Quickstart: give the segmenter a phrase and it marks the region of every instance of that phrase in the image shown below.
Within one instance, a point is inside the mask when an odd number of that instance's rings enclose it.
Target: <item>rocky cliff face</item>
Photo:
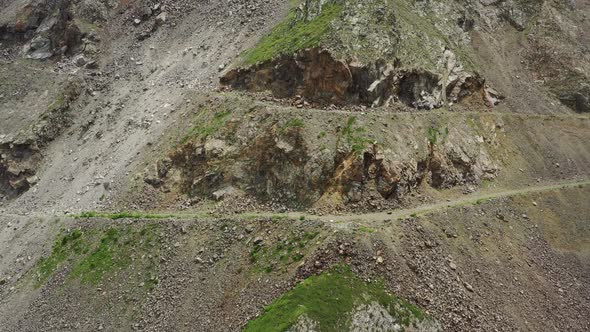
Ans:
[[[301,51],[293,56],[291,44],[288,53],[282,53],[280,43],[292,43],[271,34],[246,56],[247,65],[255,58],[259,63],[244,69],[233,69],[220,81],[235,88],[253,91],[269,90],[281,98],[300,95],[325,103],[343,104],[353,102],[369,105],[386,105],[393,101],[400,101],[415,108],[440,108],[458,102],[475,93],[481,105],[494,106],[503,97],[493,89],[494,82],[486,82],[479,72],[491,64],[476,54],[472,44],[472,34],[500,34],[507,24],[524,33],[529,44],[521,47],[528,54],[529,70],[533,76],[552,77],[541,80],[556,98],[568,107],[583,113],[587,108],[588,57],[585,51],[587,36],[577,26],[586,26],[588,21],[573,13],[586,9],[587,3],[567,3],[548,1],[485,1],[465,2],[417,1],[413,3],[402,1],[348,1],[304,2],[284,24],[289,28],[279,29],[273,33],[299,33],[307,26],[311,27],[328,18],[322,16],[322,8],[329,8],[332,21],[325,23],[325,33],[301,45],[320,48]],[[570,37],[562,40],[558,51],[547,41],[556,37],[560,32]]]
[[[387,106],[397,103],[403,103],[415,109],[432,109],[463,101],[471,97],[471,102],[491,107],[497,103],[500,97],[493,90],[486,87],[483,79],[477,75],[467,73],[457,64],[455,55],[449,50],[444,53],[449,70],[443,76],[423,69],[414,69],[408,70],[400,68],[399,61],[395,63],[382,62],[365,65],[335,59],[329,51],[313,48],[300,51],[294,55],[286,56],[245,69],[234,69],[221,78],[221,84],[228,85],[233,88],[257,92],[270,90],[278,98],[292,98],[299,95],[312,102],[322,105],[331,104],[341,105],[359,104],[369,106]]]
[[[243,192],[263,200],[295,207],[308,207],[320,204],[334,205],[359,203],[376,193],[379,199],[393,203],[398,202],[422,184],[428,184],[435,188],[448,188],[460,185],[476,185],[485,180],[491,180],[498,174],[499,166],[492,156],[494,146],[472,138],[484,134],[460,124],[450,122],[438,126],[421,119],[414,132],[406,137],[390,136],[386,132],[366,132],[375,119],[395,132],[400,125],[383,115],[371,120],[359,118],[353,114],[316,117],[316,123],[291,112],[283,113],[263,104],[253,105],[247,113],[241,108],[245,100],[238,97],[220,100],[212,117],[208,117],[208,111],[203,109],[197,113],[199,125],[191,130],[182,144],[157,164],[144,180],[157,187],[174,188],[192,196],[221,199],[227,194]],[[257,127],[252,127],[246,118],[256,119]]]

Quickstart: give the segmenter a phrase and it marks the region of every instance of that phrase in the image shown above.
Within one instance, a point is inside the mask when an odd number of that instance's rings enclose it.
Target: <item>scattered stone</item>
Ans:
[[[82,55],[80,55],[82,54],[78,55],[74,58],[74,62],[77,66],[82,67],[88,63],[87,59]]]
[[[161,13],[157,15],[155,21],[157,26],[160,26],[166,23],[167,19],[167,13],[165,12],[161,12]]]

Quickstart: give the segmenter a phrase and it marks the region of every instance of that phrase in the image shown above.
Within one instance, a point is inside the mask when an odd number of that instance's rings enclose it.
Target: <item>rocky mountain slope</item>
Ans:
[[[0,322],[0,331],[534,331],[585,331],[590,329],[590,214],[588,201],[590,180],[590,1],[524,0],[285,0],[0,0]]]

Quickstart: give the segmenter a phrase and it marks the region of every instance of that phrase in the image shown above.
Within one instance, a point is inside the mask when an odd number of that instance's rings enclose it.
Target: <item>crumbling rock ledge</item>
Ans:
[[[423,184],[436,188],[449,188],[461,185],[477,185],[484,180],[492,180],[497,176],[499,168],[484,148],[478,144],[469,144],[469,137],[461,133],[454,133],[442,144],[422,145],[420,149],[406,149],[399,146],[382,146],[378,144],[371,144],[356,150],[344,144],[332,150],[316,150],[309,138],[301,128],[282,129],[276,126],[261,128],[251,136],[245,136],[239,140],[214,138],[188,141],[170,152],[167,157],[157,162],[144,178],[145,182],[166,192],[170,191],[185,194],[190,197],[220,200],[230,195],[246,194],[262,202],[276,203],[295,208],[342,206],[359,203],[373,197],[389,204],[397,204]]]
[[[352,104],[361,104],[369,106],[381,106],[396,102],[400,102],[417,109],[430,109],[442,107],[449,103],[456,103],[469,99],[476,103],[492,106],[498,103],[501,98],[496,92],[486,86],[485,80],[477,74],[472,74],[464,71],[450,50],[446,50],[442,56],[446,64],[446,71],[442,74],[434,73],[420,68],[404,69],[399,62],[393,63],[380,62],[367,65],[335,59],[330,52],[317,48],[312,48],[300,51],[290,56],[285,55],[273,60],[258,64],[248,68],[239,68],[228,71],[219,81],[222,85],[237,89],[255,92],[270,91],[277,97],[282,98],[294,97],[298,95],[316,103],[341,105]]]
[[[68,82],[64,89],[57,98],[31,127],[29,131],[21,132],[15,137],[0,135],[0,198],[4,196],[9,198],[24,192],[37,183],[39,179],[37,172],[43,157],[41,152],[42,148],[58,137],[64,130],[72,124],[71,105],[79,96],[81,92],[81,83],[77,79]]]
[[[31,186],[37,182],[38,178],[35,174],[41,159],[41,155],[38,147],[34,141],[20,142],[10,143],[0,142],[0,194],[4,195],[9,197],[27,190]]]

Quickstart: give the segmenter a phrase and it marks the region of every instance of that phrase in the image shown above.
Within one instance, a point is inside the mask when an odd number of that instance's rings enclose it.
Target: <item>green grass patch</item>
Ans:
[[[158,237],[153,226],[147,226],[138,231],[128,228],[122,229],[110,228],[104,233],[95,249],[91,251],[81,259],[77,265],[75,265],[71,271],[70,276],[79,279],[83,282],[94,284],[100,282],[106,273],[116,270],[125,270],[132,262],[131,257],[134,252],[138,251],[147,252],[155,246]],[[149,265],[153,266],[156,261],[148,261]],[[147,280],[153,282],[153,277]]]
[[[358,278],[346,267],[339,266],[330,271],[308,278],[265,308],[261,316],[249,322],[243,330],[249,332],[259,331],[272,332],[285,331],[296,323],[300,316],[304,315],[318,324],[318,331],[345,331],[349,329],[351,322],[351,314],[357,306],[374,302],[378,303],[388,310],[391,315],[396,318],[402,327],[408,327],[415,322],[427,319],[421,310],[389,293],[386,289],[382,281],[367,283]]]
[[[481,198],[483,199],[477,199],[474,203],[474,205],[480,205],[484,203],[487,199]]]
[[[159,238],[156,225],[143,226],[140,230],[131,227],[121,228],[112,227],[103,231],[89,230],[76,230],[68,234],[60,235],[53,247],[50,255],[39,260],[37,267],[36,287],[42,286],[57,269],[64,264],[69,264],[68,279],[78,279],[83,283],[98,284],[106,274],[118,270],[126,270],[133,262],[132,257],[142,256],[142,258],[136,261],[138,268],[133,270],[144,271],[143,281],[147,288],[153,288],[157,282],[154,272],[158,264],[156,250]]]
[[[214,113],[210,119],[206,116],[209,115],[208,110],[202,110],[199,114],[199,116],[194,120],[197,124],[190,128],[186,135],[181,139],[181,144],[184,144],[190,140],[194,138],[200,139],[202,140],[214,135],[226,124],[227,118],[231,115],[231,111],[225,110]]]
[[[47,257],[42,257],[37,264],[37,274],[36,287],[38,287],[45,283],[47,280],[55,271],[72,253],[81,254],[86,249],[82,237],[83,233],[79,230],[75,230],[67,234],[61,235],[52,247],[52,253]]]
[[[300,129],[304,127],[304,123],[302,119],[300,118],[293,118],[289,120],[281,127],[280,132],[283,133],[287,132],[288,130],[295,129]]]
[[[81,262],[71,271],[71,276],[79,278],[84,282],[90,282],[94,284],[98,283],[106,272],[110,271],[117,267],[123,268],[129,264],[131,258],[120,255],[117,255],[120,245],[119,241],[120,235],[118,230],[111,228],[106,233],[101,239],[99,246],[87,256],[83,258]]]
[[[358,226],[358,230],[361,232],[368,233],[374,233],[375,231],[375,229],[365,226],[361,226],[359,228]]]
[[[318,16],[309,21],[297,17],[297,9],[293,8],[282,22],[275,26],[269,34],[261,39],[259,43],[252,49],[245,52],[243,56],[243,64],[247,66],[270,60],[280,55],[287,54],[292,54],[301,49],[309,48],[318,46],[330,28],[330,23],[339,16],[342,10],[342,5],[339,0],[323,5],[322,11]]]
[[[427,136],[429,143],[433,146],[440,142],[444,141],[448,136],[449,135],[449,131],[448,127],[443,128],[441,129],[433,127],[429,127],[427,130]]]

